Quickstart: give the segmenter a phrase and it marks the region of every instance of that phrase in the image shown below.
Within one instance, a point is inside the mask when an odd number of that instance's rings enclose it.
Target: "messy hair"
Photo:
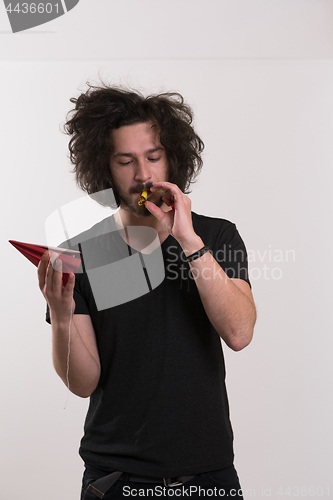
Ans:
[[[188,193],[191,184],[202,168],[202,161],[201,154],[204,148],[204,144],[192,127],[193,115],[191,108],[185,103],[183,98],[179,93],[171,92],[145,97],[139,92],[106,85],[98,86],[93,86],[88,83],[88,90],[77,98],[69,99],[76,106],[68,113],[64,130],[71,138],[69,142],[69,156],[78,186],[89,195],[112,187],[118,206],[119,200],[117,191],[114,185],[110,169],[110,160],[113,149],[111,130],[124,126],[151,121],[158,125],[160,133],[160,141],[165,150],[168,163],[169,182],[175,183],[183,192]]]

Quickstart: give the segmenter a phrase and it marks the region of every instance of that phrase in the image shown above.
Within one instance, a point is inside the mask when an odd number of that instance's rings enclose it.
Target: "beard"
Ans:
[[[149,212],[144,205],[140,206],[136,200],[133,204],[132,196],[123,194],[118,191],[118,196],[120,200],[123,207],[126,207],[132,212],[139,216],[148,217],[152,216],[151,212]],[[160,207],[164,204],[163,198],[165,191],[163,190],[154,193],[150,193],[150,197],[149,201],[153,202],[156,206]],[[146,186],[140,186],[140,190],[136,189],[130,190],[130,193],[141,193],[144,189],[148,189],[152,186],[147,184]]]

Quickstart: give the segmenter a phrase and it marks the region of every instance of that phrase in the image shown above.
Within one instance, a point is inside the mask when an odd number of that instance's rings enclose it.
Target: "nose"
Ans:
[[[135,179],[137,182],[141,182],[145,183],[146,182],[151,178],[150,167],[147,161],[143,158],[139,159],[137,159],[135,173]]]

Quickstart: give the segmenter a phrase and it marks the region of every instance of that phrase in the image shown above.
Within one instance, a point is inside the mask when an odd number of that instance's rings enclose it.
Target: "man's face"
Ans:
[[[145,216],[150,216],[151,214],[144,206],[140,207],[138,201],[140,194],[143,190],[148,190],[148,199],[158,206],[163,204],[162,196],[165,193],[160,191],[150,194],[149,189],[154,181],[167,181],[168,171],[168,165],[165,151],[160,142],[158,127],[151,122],[145,122],[121,127],[112,131],[113,151],[111,155],[110,166],[111,172],[116,189],[117,188],[122,208],[129,209],[138,215]]]

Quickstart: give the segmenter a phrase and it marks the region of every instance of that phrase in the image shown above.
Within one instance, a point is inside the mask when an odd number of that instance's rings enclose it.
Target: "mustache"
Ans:
[[[140,193],[145,190],[149,191],[148,190],[153,186],[153,184],[150,180],[149,182],[145,183],[138,184],[137,186],[133,186],[129,191],[130,194],[136,193]]]

